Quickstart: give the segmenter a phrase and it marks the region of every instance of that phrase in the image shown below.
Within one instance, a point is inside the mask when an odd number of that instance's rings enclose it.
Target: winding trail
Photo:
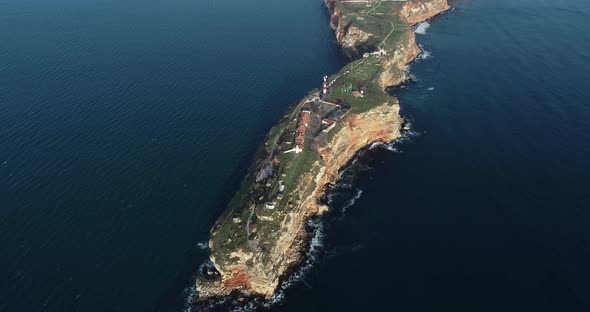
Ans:
[[[369,14],[370,12],[375,10],[376,9],[381,5],[382,1],[378,1],[380,2],[375,7],[368,11],[367,11],[365,15],[368,16],[369,16]],[[371,15],[372,16],[376,17],[377,16]]]
[[[256,249],[258,244],[257,245],[257,240],[250,240],[249,238],[250,234],[249,229],[250,225],[250,221],[255,211],[256,204],[253,204],[251,210],[251,211],[246,223],[246,237],[249,248]]]
[[[374,7],[365,13],[366,16],[370,16],[384,20],[385,20],[391,24],[392,28],[392,29],[377,47],[378,49],[382,49],[385,44],[386,41],[391,35],[395,30],[395,24],[391,21],[377,16],[372,14],[382,3],[382,2],[387,0],[379,0],[378,4]],[[401,1],[395,1],[398,2],[405,2],[405,0]]]
[[[385,42],[395,30],[395,24],[391,21],[388,20],[392,27],[392,29],[389,33],[384,39],[378,46],[379,49],[382,49],[383,46],[385,46]]]

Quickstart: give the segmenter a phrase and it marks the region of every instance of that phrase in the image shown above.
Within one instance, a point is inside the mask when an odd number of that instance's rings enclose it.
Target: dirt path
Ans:
[[[391,35],[395,30],[395,24],[391,21],[380,17],[375,15],[369,15],[373,12],[381,5],[382,1],[380,0],[378,4],[374,7],[368,11],[366,12],[366,16],[370,16],[384,20],[385,20],[390,23],[390,24],[392,27],[392,29],[388,34],[377,47],[378,49],[382,49],[385,44],[386,41]],[[403,2],[405,1],[401,1],[399,2]]]

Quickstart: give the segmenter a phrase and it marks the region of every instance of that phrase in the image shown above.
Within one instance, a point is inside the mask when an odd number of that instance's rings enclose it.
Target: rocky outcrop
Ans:
[[[394,50],[391,56],[381,60],[384,68],[379,77],[379,85],[384,88],[399,85],[408,79],[408,74],[405,67],[414,60],[421,52],[416,42],[415,34],[412,30],[405,33],[405,40],[402,40]],[[418,2],[410,1],[404,4],[399,14],[401,18],[411,25],[425,21],[449,9],[448,0],[431,0],[424,2]]]
[[[341,168],[351,161],[359,150],[376,141],[391,142],[400,136],[400,130],[403,119],[399,116],[399,105],[386,103],[363,113],[351,115],[346,119],[343,127],[338,131],[327,145],[318,150],[324,163],[321,166],[319,161],[314,164],[312,169],[302,177],[298,187],[295,191],[303,199],[282,221],[275,246],[265,254],[244,250],[235,250],[229,257],[233,259],[230,265],[217,263],[214,257],[210,258],[221,275],[221,279],[208,281],[202,279],[196,284],[201,298],[211,298],[227,296],[236,291],[245,296],[260,295],[268,299],[273,295],[285,273],[294,265],[302,261],[308,235],[305,229],[305,223],[312,217],[322,214],[328,208],[319,203],[319,199],[324,195],[325,185],[336,184],[338,177],[338,173]]]
[[[371,38],[375,37],[375,35],[362,30],[354,25],[354,22],[344,22],[342,18],[343,12],[336,5],[340,0],[325,0],[326,7],[331,11],[330,24],[335,31],[336,39],[342,47],[344,52],[350,57],[355,57],[362,54],[376,49],[378,47],[369,44]],[[386,68],[391,68],[393,71],[385,72],[380,80],[380,84],[385,87],[392,86],[403,82],[406,78],[405,76],[400,79],[395,79],[394,75],[399,74],[403,75],[403,69],[407,63],[411,62],[420,52],[415,43],[414,33],[408,32],[406,41],[394,49],[396,56],[396,60],[388,60],[389,64],[384,64]],[[448,0],[418,0],[416,1],[409,1],[404,4],[399,13],[402,20],[411,25],[425,21],[449,9]],[[403,64],[403,66],[392,66]]]
[[[401,84],[408,79],[408,74],[406,70],[407,65],[413,61],[421,52],[415,40],[415,36],[413,32],[405,32],[406,39],[398,45],[398,47],[394,50],[390,56],[382,59],[381,62],[384,70],[380,73],[378,81],[379,85],[384,89]]]
[[[358,55],[372,48],[366,47],[365,45],[371,37],[374,37],[374,35],[366,32],[358,28],[351,24],[346,24],[339,23],[336,29],[336,38],[339,43],[347,55],[352,56]]]
[[[305,229],[305,222],[310,218],[321,211],[320,206],[313,202],[306,200],[299,202],[295,208],[285,215],[280,215],[281,221],[280,229],[276,233],[276,242],[272,249],[262,252],[256,248],[247,248],[234,251],[230,255],[231,261],[223,263],[217,262],[214,256],[210,259],[220,274],[221,279],[207,281],[202,279],[196,283],[200,298],[217,298],[227,296],[238,290],[241,296],[250,296],[254,295],[263,296],[268,299],[273,295],[282,277],[293,265],[302,261],[307,239],[307,233]],[[302,176],[298,187],[295,191],[301,198],[305,194],[317,194],[316,185],[325,173],[325,169],[317,162],[312,166],[318,170],[313,170]],[[212,252],[215,246],[211,246]]]
[[[320,186],[324,185],[333,184],[337,182],[339,170],[347,164],[357,153],[361,149],[375,142],[390,142],[400,137],[400,131],[403,120],[399,113],[399,106],[397,102],[392,103],[385,103],[361,114],[355,114],[346,119],[344,125],[326,146],[320,149],[320,154],[325,164],[325,174],[320,180]],[[316,189],[317,198],[322,195],[323,187]]]
[[[426,1],[408,1],[402,8],[400,12],[400,17],[408,23],[408,24],[413,25],[427,20],[449,9],[450,8],[447,0],[430,0]]]
[[[342,11],[335,6],[338,1],[332,0],[327,0],[325,3],[331,13],[330,18],[330,25],[335,31],[336,38],[345,53],[350,57],[354,57],[372,49],[371,47],[367,47],[366,44],[370,38],[374,37],[374,34],[369,33],[362,30],[355,26],[351,22],[345,23],[342,18]]]
[[[395,49],[392,56],[382,59],[383,69],[379,77],[379,85],[384,88],[399,85],[408,79],[408,74],[405,69],[407,65],[413,61],[421,53],[420,49],[416,43],[414,32],[408,31],[405,35],[406,39],[401,41]],[[411,25],[425,21],[449,9],[448,0],[428,0],[426,1],[409,1],[404,4],[399,14],[401,18]]]
[[[322,214],[328,208],[320,204],[319,199],[323,197],[327,185],[331,185],[337,183],[339,170],[353,159],[358,151],[375,141],[390,142],[398,138],[403,120],[399,113],[399,106],[396,99],[386,103],[375,103],[373,108],[361,113],[351,115],[339,121],[339,125],[329,142],[317,149],[322,161],[316,161],[308,171],[302,175],[294,192],[300,200],[290,209],[282,214],[272,215],[271,219],[280,222],[278,230],[274,232],[272,248],[263,249],[251,242],[236,248],[222,251],[223,262],[217,257],[221,251],[210,240],[211,260],[218,272],[213,279],[200,278],[197,283],[200,300],[223,297],[235,293],[245,296],[259,295],[269,299],[273,295],[281,280],[294,266],[302,261],[309,237],[304,226],[311,217]],[[419,55],[420,50],[415,41],[414,33],[409,29],[400,41],[386,53],[379,57],[382,69],[376,78],[379,85],[384,88],[397,85],[407,79],[406,66]],[[337,0],[324,0],[331,13],[330,21],[336,33],[336,38],[345,50],[359,53],[358,46],[363,46],[373,35],[361,30],[352,24],[342,23],[342,13],[336,6]],[[426,20],[449,8],[446,0],[421,0],[406,3],[399,13],[402,19],[412,24]],[[242,222],[239,218],[231,222]],[[247,225],[243,231],[250,231]]]

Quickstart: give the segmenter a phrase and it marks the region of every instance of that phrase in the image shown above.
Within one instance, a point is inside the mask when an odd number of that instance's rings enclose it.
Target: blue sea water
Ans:
[[[0,280],[0,311],[181,311],[198,265],[206,259],[206,251],[197,246],[208,238],[208,229],[234,191],[266,131],[291,103],[316,86],[322,74],[335,72],[345,62],[334,40],[322,2],[317,0],[279,1],[174,0],[0,1]],[[399,92],[403,113],[411,119],[416,136],[395,146],[399,152],[374,147],[343,175],[345,180],[332,193],[333,212],[324,221],[323,246],[311,271],[285,292],[285,300],[271,309],[278,311],[347,311],[370,310],[435,311],[586,311],[590,309],[590,194],[588,183],[590,176],[590,89],[590,3],[584,0],[524,1],[464,1],[453,2],[454,10],[434,19],[419,41],[432,56],[412,64],[415,82]]]
[[[209,228],[234,191],[266,132],[293,102],[321,83],[322,74],[338,71],[344,60],[334,41],[322,2],[317,0],[244,2],[220,0],[150,0],[146,1],[126,0],[30,0],[16,1],[0,0],[0,281],[0,311],[148,311],[170,306],[170,298],[184,300],[184,288],[191,284],[194,273],[208,255],[196,245],[208,239]]]
[[[433,20],[425,35],[418,35],[419,41],[430,56],[411,65],[416,82],[399,93],[404,113],[413,121],[414,135],[406,142],[394,146],[399,152],[373,148],[344,174],[346,180],[333,191],[334,211],[327,224],[324,252],[313,272],[307,276],[304,283],[287,293],[287,303],[275,311],[590,311],[590,123],[590,23],[590,1],[516,1],[453,1],[455,9]]]

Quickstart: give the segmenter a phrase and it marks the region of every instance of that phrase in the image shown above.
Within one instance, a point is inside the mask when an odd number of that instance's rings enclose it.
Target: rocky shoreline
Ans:
[[[328,187],[337,183],[340,170],[350,164],[360,151],[375,142],[391,142],[401,137],[404,121],[399,112],[399,104],[395,98],[386,102],[371,103],[372,108],[348,114],[340,123],[326,143],[317,147],[319,158],[312,163],[310,169],[299,177],[298,185],[292,192],[302,198],[280,222],[280,230],[273,234],[275,241],[272,248],[263,252],[247,247],[240,247],[233,249],[222,249],[214,243],[213,237],[225,230],[220,221],[212,230],[212,238],[209,244],[211,251],[211,261],[214,267],[205,276],[198,278],[196,283],[200,301],[212,300],[230,296],[236,298],[264,298],[258,300],[268,300],[272,298],[277,288],[305,259],[306,251],[309,247],[310,235],[305,226],[310,219],[320,216],[329,209],[321,200],[325,195]],[[399,17],[408,27],[395,42],[396,46],[388,50],[378,58],[382,69],[374,78],[375,82],[382,90],[399,85],[409,78],[405,68],[421,53],[410,26],[429,19],[449,9],[447,0],[418,0],[405,2],[398,11]],[[364,30],[345,18],[346,12],[338,6],[340,0],[324,0],[330,12],[330,22],[336,33],[336,38],[346,53],[352,57],[357,57],[365,53],[371,53],[377,50],[384,51],[383,45],[393,30],[377,45],[373,41],[377,35]]]

